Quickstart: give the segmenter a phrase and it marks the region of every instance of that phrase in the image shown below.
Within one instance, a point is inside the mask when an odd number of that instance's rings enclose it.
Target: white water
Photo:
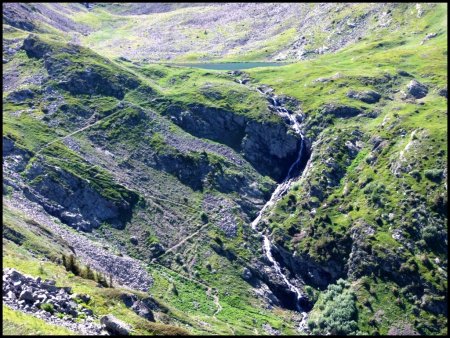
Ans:
[[[259,92],[267,97],[273,104],[276,109],[276,112],[281,116],[288,119],[294,131],[301,136],[301,142],[300,149],[295,162],[291,165],[285,178],[281,184],[276,188],[268,202],[263,207],[259,212],[255,220],[251,223],[251,227],[256,230],[256,228],[266,210],[277,202],[289,189],[295,178],[293,175],[295,167],[301,162],[304,144],[304,137],[297,119],[284,107],[280,103],[275,95],[271,96],[257,88]],[[296,307],[299,312],[301,312],[303,317],[301,325],[302,329],[306,322],[307,317],[307,313],[302,311],[299,302],[300,299],[303,295],[299,289],[289,282],[289,281],[282,271],[279,263],[274,258],[271,252],[271,241],[267,235],[263,235],[263,249],[267,258],[273,265],[275,271],[282,279],[288,287],[290,291],[296,294],[297,299],[296,302]]]
[[[302,320],[298,328],[303,331],[306,327],[306,321],[308,317],[307,313],[302,311],[302,309],[299,304],[299,301],[303,294],[298,288],[291,284],[287,278],[283,273],[279,264],[273,257],[271,251],[271,243],[269,239],[266,235],[263,235],[263,245],[264,251],[268,260],[272,263],[277,274],[282,277],[285,283],[291,291],[297,295],[296,307],[298,311],[302,313]]]
[[[257,217],[255,219],[250,225],[254,230],[261,219],[265,211],[279,200],[284,195],[291,185],[294,179],[292,176],[292,172],[297,165],[298,165],[301,160],[301,155],[303,151],[304,142],[302,138],[300,150],[296,160],[291,166],[286,177],[281,184],[280,183],[272,194],[269,200],[263,207],[259,212]]]
[[[273,265],[275,270],[279,276],[281,276],[284,281],[291,291],[295,293],[297,296],[297,307],[300,312],[300,310],[298,304],[298,300],[301,298],[302,294],[298,288],[291,284],[287,278],[283,273],[279,264],[273,257],[271,251],[271,243],[269,239],[266,235],[263,235],[263,247],[266,254],[266,256]]]
[[[286,108],[280,106],[276,96],[273,96],[272,99],[274,103],[274,106],[278,107],[277,112],[282,116],[287,116],[292,123],[292,127],[296,133],[298,133],[301,137],[301,144],[299,152],[297,156],[296,160],[290,167],[287,175],[281,184],[278,185],[278,186],[272,194],[269,200],[263,207],[259,212],[257,217],[255,219],[251,224],[251,228],[255,229],[265,211],[281,198],[287,191],[290,187],[293,182],[294,177],[292,177],[293,171],[300,162],[302,157],[304,143],[303,139],[304,137],[300,127],[299,123],[294,116],[287,111]]]

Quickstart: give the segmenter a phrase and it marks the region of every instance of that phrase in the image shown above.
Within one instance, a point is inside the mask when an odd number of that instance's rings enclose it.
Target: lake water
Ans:
[[[173,64],[171,65],[185,67],[190,67],[214,70],[238,70],[254,68],[259,67],[268,67],[281,66],[289,64],[285,62],[230,62],[226,63],[193,63]]]

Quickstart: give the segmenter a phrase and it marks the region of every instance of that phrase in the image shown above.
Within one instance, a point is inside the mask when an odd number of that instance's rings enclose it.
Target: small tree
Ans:
[[[104,287],[108,287],[108,284],[106,280],[101,272],[97,272],[97,280],[98,284]]]
[[[91,270],[90,265],[87,265],[85,269],[85,278],[93,280],[95,280],[95,276],[93,271]]]
[[[202,212],[200,216],[201,216],[201,219],[204,224],[208,223],[208,217],[206,213],[204,212]]]

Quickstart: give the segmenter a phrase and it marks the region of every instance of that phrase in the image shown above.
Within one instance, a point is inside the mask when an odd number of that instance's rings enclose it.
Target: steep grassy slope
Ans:
[[[289,263],[292,270],[305,277],[305,271],[299,270],[303,260],[322,266],[328,274],[328,281],[333,283],[340,277],[348,278],[355,293],[356,308],[347,317],[356,321],[354,328],[334,327],[332,332],[352,332],[358,327],[372,333],[388,334],[418,330],[422,335],[443,332],[446,323],[447,261],[446,247],[447,199],[447,100],[442,91],[447,86],[447,24],[446,7],[442,5],[439,9],[424,16],[417,24],[413,36],[402,30],[390,36],[376,35],[334,55],[324,56],[314,60],[273,70],[255,70],[248,72],[258,81],[272,86],[278,91],[298,98],[309,118],[307,135],[316,140],[313,146],[310,167],[291,193],[287,194],[272,211],[267,222],[278,245],[299,256],[296,263]],[[332,300],[320,297],[314,308],[310,326],[316,333],[331,330],[329,323],[340,315],[333,309]],[[361,109],[361,115],[352,118],[332,117],[324,120],[327,104],[352,106]],[[372,105],[347,97],[350,91],[374,90],[381,94],[381,101]],[[413,77],[429,88],[427,97],[416,100],[406,95],[408,84]],[[319,281],[310,280],[319,290],[325,286]],[[436,36],[428,40],[425,36],[435,32]]]
[[[111,313],[131,325],[136,334],[300,334],[406,333],[445,334],[447,322],[447,126],[447,5],[412,4],[295,5],[237,4],[164,7],[100,4],[89,10],[80,4],[9,4],[4,11],[3,169],[4,173],[3,264],[27,274],[56,279],[59,286],[71,286],[77,293],[88,293],[94,300],[91,307],[97,316]],[[249,226],[298,155],[301,140],[260,91],[268,85],[301,117],[305,137],[304,171],[285,196],[264,214],[258,227],[271,236],[273,254],[287,278],[306,294],[312,309],[305,329],[304,316],[295,310],[296,300],[267,258],[259,233]],[[233,59],[297,58],[326,53],[327,42],[329,54],[287,66],[230,73],[135,62],[127,60],[196,59],[206,58]],[[113,277],[116,288],[100,288],[94,281],[71,274],[61,264],[61,254],[73,252],[81,263]],[[53,328],[28,315],[6,310],[3,321],[10,333],[52,333]],[[144,319],[125,306],[120,296],[130,292],[141,298],[150,296],[158,305],[154,323]],[[428,88],[425,97],[415,98],[407,87],[414,78]],[[227,17],[237,7],[242,7],[236,20]],[[268,29],[250,34],[263,23]]]
[[[275,312],[262,309],[262,301],[251,296],[251,286],[239,277],[245,261],[234,262],[223,256],[223,251],[235,258],[234,247],[241,246],[243,233],[249,232],[245,227],[274,189],[274,180],[258,172],[245,157],[251,154],[251,146],[241,143],[255,136],[244,128],[248,123],[257,130],[268,125],[278,129],[293,141],[292,156],[297,149],[296,138],[288,135],[286,127],[280,118],[269,114],[265,100],[251,91],[244,91],[238,99],[226,94],[231,91],[239,92],[240,88],[231,78],[202,72],[188,72],[201,83],[201,91],[194,90],[180,94],[181,86],[168,88],[162,81],[154,81],[146,72],[111,61],[85,48],[66,43],[51,35],[23,35],[19,30],[9,29],[10,37],[21,36],[22,47],[12,52],[5,66],[4,118],[4,139],[5,199],[11,202],[3,207],[12,213],[5,242],[14,248],[14,240],[24,249],[22,258],[14,257],[14,249],[4,251],[5,265],[36,276],[29,268],[34,261],[28,254],[29,249],[51,259],[60,258],[60,249],[46,245],[39,245],[28,223],[21,222],[23,216],[14,212],[14,206],[20,205],[32,224],[46,222],[55,231],[68,241],[80,260],[128,285],[124,273],[114,274],[121,268],[113,261],[98,260],[98,250],[119,257],[126,254],[143,261],[154,281],[148,292],[155,294],[184,318],[184,326],[194,333],[243,333],[264,332],[265,324],[287,333],[294,332],[295,323],[288,311]],[[224,144],[194,137],[164,117],[171,106],[180,109],[200,110],[210,122],[227,113],[228,122],[241,124],[242,132],[234,136],[218,133],[220,124],[211,139],[219,138]],[[130,324],[137,332],[146,333],[163,331],[165,327],[136,321],[130,311],[122,311],[109,306],[94,309],[99,316],[110,312]],[[234,238],[225,251],[209,249],[217,237]],[[175,264],[174,251],[187,249],[193,253],[184,255],[189,265]],[[49,275],[53,276],[64,268],[52,263]],[[167,259],[163,265],[153,262],[167,250]],[[170,78],[177,80],[186,76],[185,72],[174,71]],[[283,176],[287,168],[279,165],[275,174],[277,179]],[[170,323],[176,315],[168,314],[157,320]],[[79,282],[68,278],[61,282],[75,288]],[[86,289],[92,288],[89,294],[96,294],[95,283],[87,281]],[[111,296],[99,294],[100,305]],[[122,307],[116,296],[108,301]],[[224,99],[220,101],[213,98],[221,91]],[[183,240],[187,237],[194,239],[185,246]],[[248,248],[241,251],[248,256],[253,256]],[[176,296],[171,291],[175,286],[178,291]],[[129,285],[135,286],[131,275]],[[246,106],[241,99],[253,104]]]

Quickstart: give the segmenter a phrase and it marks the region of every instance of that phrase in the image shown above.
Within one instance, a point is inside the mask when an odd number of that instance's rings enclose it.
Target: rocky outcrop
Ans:
[[[34,98],[36,94],[36,92],[31,90],[27,88],[19,90],[13,92],[8,95],[8,99],[15,103],[20,103]]]
[[[242,148],[244,156],[262,175],[268,175],[279,181],[284,179],[290,166],[295,160],[298,154],[300,147],[300,136],[292,133],[288,133],[288,127],[284,124],[271,122],[262,124],[253,121],[247,124],[245,131],[247,136],[243,139]]]
[[[358,115],[362,113],[362,110],[358,109],[359,108],[338,104],[325,104],[320,110],[321,114],[326,115],[330,115],[334,117],[343,118],[350,118]]]
[[[117,228],[122,229],[127,219],[126,215],[131,213],[132,208],[137,199],[137,195],[132,194],[129,198],[122,198],[117,201],[103,195],[98,191],[86,180],[60,168],[36,161],[30,167],[26,174],[26,176],[30,183],[30,187],[26,187],[24,192],[29,199],[42,205],[47,212],[54,216],[58,217],[61,221],[78,230],[88,232],[106,222]]]
[[[200,137],[210,139],[225,144],[238,151],[241,149],[241,143],[245,133],[246,118],[224,109],[215,108],[196,103],[188,105],[185,109],[180,106],[175,104],[168,107],[164,113],[169,116],[172,121],[193,135]]]
[[[24,4],[17,3],[15,4],[10,4],[3,7],[3,22],[11,26],[27,31],[33,31],[36,27],[34,23],[30,20],[30,16],[32,12],[30,8]]]
[[[43,280],[39,277],[35,279],[24,275],[14,269],[3,268],[3,283],[2,288],[3,302],[14,309],[34,315],[56,325],[61,325],[84,334],[101,334],[101,327],[93,323],[93,311],[83,306],[91,299],[85,295],[81,296],[72,293],[70,287],[55,287],[55,280]],[[86,318],[76,323],[68,318],[77,318],[81,313]],[[57,313],[63,314],[62,318],[57,317]],[[79,300],[78,304],[75,299]]]
[[[170,117],[172,121],[193,135],[213,140],[227,145],[237,151],[242,153],[245,159],[249,161],[261,175],[267,175],[279,181],[284,178],[291,163],[295,160],[299,147],[299,137],[288,132],[288,127],[281,122],[259,122],[223,109],[209,107],[199,104],[190,104],[186,110],[176,105],[169,106],[164,113]]]
[[[52,50],[52,46],[48,44],[44,43],[35,36],[37,35],[30,35],[24,40],[22,48],[26,53],[28,57],[39,58],[37,59],[43,58],[46,54],[51,52]]]
[[[140,85],[140,81],[130,74],[114,65],[111,61],[104,59],[85,48],[75,45],[69,44],[65,45],[56,43],[47,42],[39,38],[35,35],[31,35],[24,40],[23,47],[29,57],[44,59],[44,65],[51,79],[58,81],[58,87],[68,91],[74,95],[84,94],[112,96],[122,100],[127,89],[135,89]],[[98,63],[91,60],[99,60]]]
[[[118,255],[104,248],[96,242],[89,239],[85,236],[71,230],[57,222],[44,211],[42,206],[29,200],[19,192],[15,193],[11,199],[5,202],[13,210],[26,212],[35,221],[49,229],[54,234],[61,237],[65,242],[69,243],[77,258],[84,265],[89,265],[92,269],[100,272],[107,276],[112,276],[115,285],[121,285],[129,287],[136,290],[147,292],[153,283],[153,279],[141,262],[124,254]]]
[[[101,324],[105,327],[107,331],[113,335],[129,335],[131,330],[129,326],[116,318],[112,315],[105,315],[107,316],[103,316],[100,320]]]
[[[415,98],[418,99],[422,98],[426,96],[428,92],[428,87],[419,82],[413,79],[414,80],[411,80],[407,86],[407,92]]]
[[[158,310],[159,308],[156,302],[150,297],[142,299],[138,299],[137,295],[131,294],[122,294],[121,298],[124,304],[133,311],[140,316],[150,321],[154,322],[155,320],[152,310]]]
[[[351,90],[347,93],[347,97],[359,100],[366,103],[371,104],[377,103],[380,100],[381,96],[380,94],[376,92],[371,90],[359,92]]]

